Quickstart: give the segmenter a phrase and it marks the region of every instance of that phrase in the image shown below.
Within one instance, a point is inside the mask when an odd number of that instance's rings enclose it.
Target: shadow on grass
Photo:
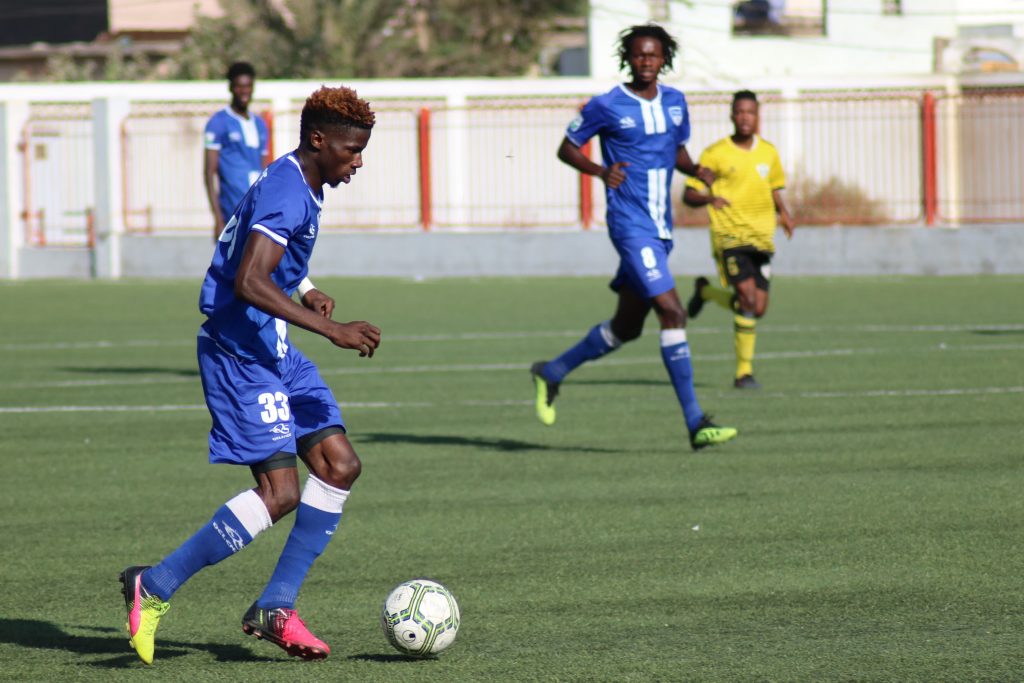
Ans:
[[[615,380],[611,379],[572,379],[572,385],[590,385],[597,386],[601,385],[616,386],[633,386],[672,387],[667,376],[662,379],[619,379]],[[710,385],[704,382],[698,382],[694,381],[694,388],[708,388]]]
[[[428,446],[463,446],[503,452],[552,451],[573,451],[603,453],[617,452],[610,449],[575,446],[569,447],[544,445],[511,439],[491,438],[478,438],[448,435],[427,435],[396,433],[362,433],[349,436],[354,443],[377,444],[391,444],[398,443]]]
[[[1024,329],[978,329],[970,331],[973,334],[983,336],[1011,336],[1015,335],[1017,336],[1024,335]]]
[[[124,632],[113,627],[71,626],[71,630],[92,632],[98,635],[79,635],[65,631],[60,627],[50,622],[36,620],[0,618],[0,643],[7,643],[27,648],[58,650],[80,655],[113,655],[106,658],[89,661],[88,665],[109,668],[121,668],[137,665],[144,666],[133,651]],[[251,662],[266,659],[255,655],[248,649],[239,645],[229,645],[218,643],[205,643],[166,641],[157,641],[157,659],[167,659],[187,655],[191,651],[207,652],[222,662]]]
[[[407,655],[397,654],[367,654],[348,655],[349,660],[363,661],[379,663],[410,662],[425,662],[436,661],[438,657],[415,657]]]
[[[136,375],[160,374],[184,377],[198,377],[199,373],[197,369],[172,368],[149,366],[142,366],[140,367],[64,367],[59,369],[69,372],[88,374]]]

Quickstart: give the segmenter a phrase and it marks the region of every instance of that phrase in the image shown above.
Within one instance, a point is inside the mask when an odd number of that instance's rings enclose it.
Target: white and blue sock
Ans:
[[[553,360],[545,364],[542,374],[547,379],[552,382],[560,383],[566,375],[586,361],[595,360],[620,347],[622,343],[612,331],[610,321],[605,321],[595,326],[575,345]]]
[[[663,361],[680,404],[687,424],[688,430],[692,433],[699,425],[703,417],[703,413],[697,400],[693,380],[693,372],[688,343],[685,329],[663,329],[660,334],[661,352]]]
[[[211,520],[174,551],[143,574],[142,585],[149,593],[157,595],[166,601],[192,576],[206,566],[218,563],[240,550],[253,540],[259,533],[271,526],[272,522],[267,508],[255,490],[250,489],[237,495],[216,511]]]
[[[341,518],[343,506],[350,492],[329,485],[310,474],[307,479],[296,515],[295,524],[283,549],[277,565],[269,582],[257,603],[259,607],[266,609],[285,608],[294,608],[300,588],[314,561],[324,551],[335,532]]]

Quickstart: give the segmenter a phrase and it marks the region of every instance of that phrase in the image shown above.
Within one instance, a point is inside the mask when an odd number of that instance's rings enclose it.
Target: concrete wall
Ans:
[[[612,276],[618,261],[604,231],[580,232],[403,233],[333,233],[320,236],[310,270],[313,276],[452,277],[578,275]],[[773,270],[778,275],[927,275],[1024,274],[1024,225],[994,225],[951,228],[900,227],[886,228],[846,227],[799,229],[792,242],[779,235]],[[213,247],[208,237],[177,236],[152,237],[129,235],[122,240],[121,275],[132,278],[201,278],[210,261]],[[31,249],[23,255],[22,278],[89,277],[93,267],[89,250]],[[696,274],[714,272],[707,231],[699,229],[676,230],[676,244],[671,259],[672,270],[681,282]]]

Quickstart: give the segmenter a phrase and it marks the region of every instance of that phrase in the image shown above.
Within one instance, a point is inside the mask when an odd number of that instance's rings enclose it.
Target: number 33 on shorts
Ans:
[[[265,409],[259,414],[264,423],[285,422],[289,421],[291,414],[289,406],[289,397],[284,393],[279,391],[274,393],[267,392],[259,395],[257,400]]]

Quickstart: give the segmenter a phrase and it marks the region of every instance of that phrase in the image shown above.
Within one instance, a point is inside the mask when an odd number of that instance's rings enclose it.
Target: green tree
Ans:
[[[200,18],[172,67],[163,69],[174,78],[218,79],[233,60],[251,61],[262,78],[368,78],[492,76],[519,76],[537,60],[543,34],[555,16],[583,16],[584,0],[505,0],[491,3],[478,0],[220,0],[225,11],[223,18]]]

